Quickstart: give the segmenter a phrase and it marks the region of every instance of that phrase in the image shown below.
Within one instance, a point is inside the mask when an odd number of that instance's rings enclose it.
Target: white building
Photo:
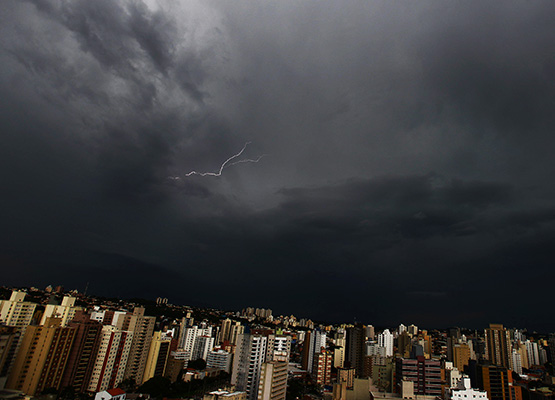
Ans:
[[[326,347],[326,341],[327,337],[326,333],[319,330],[315,330],[309,333],[308,340],[309,340],[308,357],[307,371],[312,373],[312,368],[314,360],[314,355],[322,352],[322,348],[325,349]]]
[[[94,311],[92,311],[90,312],[90,316],[91,320],[97,321],[102,324],[105,316],[105,310],[99,310],[101,309],[97,306],[95,306]]]
[[[193,352],[195,344],[196,339],[201,336],[210,337],[212,336],[212,327],[205,327],[193,326],[186,329],[185,334],[181,337],[182,343],[178,343],[178,348],[183,350],[189,355],[187,360],[191,360],[193,356]]]
[[[390,357],[388,356],[393,356],[393,336],[388,329],[387,329],[382,332],[382,333],[378,335],[378,345],[384,348],[385,354],[385,356]],[[400,329],[403,325],[400,325]]]
[[[248,400],[256,400],[258,396],[258,392],[260,380],[261,367],[265,360],[267,353],[267,337],[262,335],[240,334],[237,340],[237,346],[235,350],[231,380],[231,384],[235,385],[236,390],[247,392]]]
[[[125,400],[126,396],[126,393],[121,389],[117,388],[113,388],[105,391],[98,392],[95,396],[95,400]]]
[[[207,369],[212,369],[210,368],[219,369],[229,373],[231,372],[231,364],[232,356],[229,352],[219,349],[221,350],[211,351],[209,352],[206,359],[207,365],[206,364]]]
[[[463,375],[461,373],[457,368],[453,366],[453,362],[445,362],[445,374],[446,382],[448,386],[448,388],[456,388]]]
[[[513,369],[517,374],[522,375],[522,360],[520,351],[516,349],[513,349],[512,351]]]
[[[376,355],[385,357],[386,349],[385,347],[378,345],[378,343],[374,341],[370,341],[366,342],[366,355],[369,356],[376,356]]]
[[[471,385],[470,378],[467,376],[463,376],[456,387],[449,390],[448,398],[451,400],[488,400],[487,393],[486,391],[477,390],[472,388]]]
[[[538,344],[535,342],[531,342],[530,340],[526,340],[524,343],[526,347],[527,354],[528,360],[528,364],[530,367],[534,365],[540,365],[539,352]]]
[[[197,336],[195,340],[191,356],[191,360],[196,360],[201,359],[206,360],[209,352],[213,350],[214,346],[214,338],[207,336]]]

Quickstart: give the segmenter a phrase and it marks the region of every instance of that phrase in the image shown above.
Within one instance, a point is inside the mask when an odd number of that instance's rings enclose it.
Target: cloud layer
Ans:
[[[62,284],[84,288],[87,280],[98,294],[169,297],[172,301],[235,308],[254,305],[315,318],[383,324],[416,323],[431,326],[463,325],[479,327],[494,321],[546,330],[555,328],[542,318],[552,279],[555,200],[552,157],[555,95],[552,23],[555,13],[553,2],[464,3],[363,1],[339,5],[333,1],[272,3],[191,1],[154,1],[8,0],[0,17],[0,180],[4,188],[0,203],[0,261],[5,267],[4,284]],[[250,141],[246,157],[268,154],[259,162],[229,166],[221,177],[184,177],[189,170],[213,171]]]

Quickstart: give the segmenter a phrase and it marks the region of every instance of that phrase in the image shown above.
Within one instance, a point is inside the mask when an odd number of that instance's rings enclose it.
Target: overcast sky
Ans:
[[[357,321],[380,326],[414,323],[426,327],[464,326],[482,328],[491,322],[542,330],[555,330],[552,311],[555,256],[555,28],[554,1],[310,1],[222,1],[4,0],[0,17],[0,243],[1,283],[7,285],[57,285],[83,290],[88,281],[90,293],[111,296],[168,297],[170,302],[233,309],[251,306],[328,321]],[[213,172],[251,141],[239,159],[262,159],[257,163],[228,164],[220,176],[185,176],[189,171]]]

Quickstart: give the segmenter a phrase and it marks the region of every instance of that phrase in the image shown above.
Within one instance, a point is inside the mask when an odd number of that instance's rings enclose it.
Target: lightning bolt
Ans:
[[[226,160],[222,163],[218,172],[202,172],[192,171],[186,174],[185,173],[185,177],[189,177],[193,175],[203,176],[213,176],[217,177],[221,176],[224,169],[228,167],[242,163],[257,163],[266,155],[264,154],[255,159],[242,159],[234,162],[230,162],[241,156],[247,147],[251,143],[250,141],[245,143],[243,147],[237,154],[233,155]],[[173,176],[168,179],[177,180],[182,179],[178,176]]]

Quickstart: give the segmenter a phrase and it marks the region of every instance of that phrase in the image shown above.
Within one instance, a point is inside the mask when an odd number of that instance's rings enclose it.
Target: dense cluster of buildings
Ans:
[[[248,308],[236,313],[215,313],[212,318],[195,321],[191,310],[184,308],[181,318],[165,318],[145,315],[145,308],[134,305],[106,302],[89,302],[83,295],[47,296],[45,304],[26,300],[27,292],[14,290],[8,299],[0,300],[0,389],[16,390],[30,396],[38,395],[47,390],[71,389],[76,393],[103,393],[115,389],[125,381],[137,387],[155,377],[166,377],[170,382],[195,380],[220,374],[230,374],[229,387],[205,393],[205,399],[250,400],[285,400],[291,379],[314,388],[308,397],[341,400],[370,399],[378,395],[385,398],[465,400],[548,400],[554,383],[550,366],[555,354],[555,337],[527,337],[526,332],[493,324],[482,332],[454,329],[426,331],[414,325],[378,330],[371,325],[353,324],[323,325],[290,316],[274,317],[270,309]],[[204,360],[207,366],[201,370],[191,368],[192,361]],[[156,307],[169,307],[167,298],[158,298]]]

